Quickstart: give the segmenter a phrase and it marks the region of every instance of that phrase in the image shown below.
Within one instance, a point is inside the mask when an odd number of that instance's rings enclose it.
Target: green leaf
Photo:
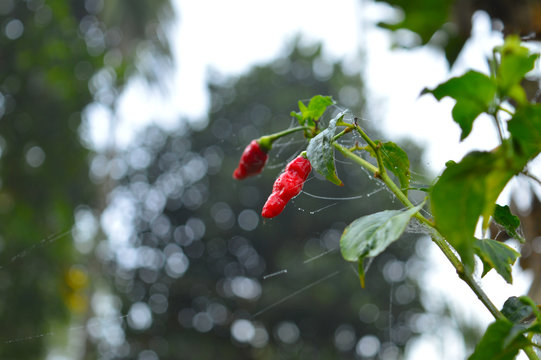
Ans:
[[[456,59],[469,36],[469,31],[456,31],[456,27],[449,27],[449,23],[456,21],[456,5],[453,0],[443,0],[439,1],[427,0],[403,1],[405,0],[384,0],[384,2],[394,7],[401,8],[403,15],[398,23],[379,23],[378,26],[395,31],[406,29],[419,35],[412,42],[410,37],[404,37],[399,34],[394,38],[395,46],[410,48],[416,46],[423,45],[431,42],[432,46],[441,47],[445,50],[445,54],[451,67]],[[445,42],[433,41],[435,33],[445,38]]]
[[[499,50],[501,57],[500,65],[498,68],[496,77],[499,91],[502,95],[511,97],[521,105],[527,102],[525,91],[520,84],[525,75],[533,69],[538,56],[537,54],[531,54],[528,48],[521,46],[521,42],[519,36],[508,36],[503,46]]]
[[[539,314],[536,304],[529,298],[524,296],[519,298],[515,297],[511,297],[507,299],[501,311],[505,318],[501,318],[492,323],[488,328],[469,360],[488,360],[497,359],[501,360],[514,359],[520,349],[531,345],[530,341],[523,335],[528,334],[539,334],[541,331],[541,325],[536,320],[535,314]]]
[[[489,239],[477,239],[475,243],[474,252],[479,256],[483,263],[484,268],[483,270],[482,277],[492,269],[495,269],[510,285],[512,282],[512,266],[520,255],[519,253],[504,243]]]
[[[497,320],[490,325],[479,343],[476,347],[474,352],[469,358],[469,360],[513,360],[521,348],[530,345],[529,341],[520,333],[517,334],[509,339],[509,335],[513,332],[514,324],[506,318],[502,318]]]
[[[303,102],[299,100],[298,104],[300,112],[291,112],[291,116],[295,117],[298,121],[301,126],[306,124],[310,126],[314,126],[315,124],[323,114],[326,111],[327,107],[335,103],[332,97],[328,96],[316,95],[310,99],[308,106],[305,106]]]
[[[310,101],[308,107],[308,116],[317,121],[323,114],[326,110],[329,105],[335,104],[331,96],[327,96],[315,95]]]
[[[334,148],[332,145],[332,141],[336,128],[336,123],[345,116],[342,112],[338,117],[331,120],[328,127],[313,138],[310,141],[307,148],[307,156],[313,168],[328,180],[337,185],[342,186],[344,185],[337,175],[334,160]]]
[[[514,325],[504,341],[504,346],[509,346],[519,336],[526,333],[535,334],[539,334],[541,331],[541,325],[538,320],[541,316],[538,307],[532,299],[526,296],[516,297],[512,296],[506,300],[501,312],[507,319],[514,323]]]
[[[307,108],[303,103],[303,102],[299,100],[298,103],[298,107],[299,105],[300,112],[291,111],[290,115],[296,118],[299,124],[299,125],[304,126],[306,122],[307,119],[302,115],[307,112]]]
[[[410,173],[410,162],[407,153],[396,144],[392,142],[383,143],[376,141],[377,145],[381,147],[379,149],[382,153],[382,160],[385,168],[393,173],[398,178],[402,190],[406,194],[409,187],[411,174]],[[367,150],[374,158],[376,156],[372,148],[368,147]]]
[[[345,228],[340,240],[341,253],[345,260],[350,261],[358,261],[368,257],[372,257],[377,255],[384,251],[387,247],[401,236],[412,216],[421,209],[423,205],[418,206],[407,210],[387,210],[358,218]]]
[[[433,215],[438,229],[447,239],[453,247],[457,250],[468,270],[473,270],[474,232],[480,217],[484,217],[483,228],[487,228],[489,219],[493,212],[497,198],[507,183],[516,173],[520,172],[525,164],[522,159],[517,159],[508,154],[508,144],[504,144],[491,152],[472,152],[467,155],[458,163],[450,163],[433,187],[431,193],[431,203]]]
[[[522,299],[518,297],[513,296],[508,298],[505,302],[501,311],[504,316],[508,319],[514,323],[523,323],[527,321],[533,314],[533,310],[530,304]]]
[[[525,240],[522,236],[517,233],[517,230],[520,225],[520,219],[516,216],[511,213],[510,209],[508,205],[502,206],[496,204],[496,207],[494,211],[493,218],[496,223],[503,226],[509,236],[518,240],[524,244]]]
[[[508,129],[512,136],[514,143],[517,144],[520,149],[521,155],[529,159],[533,159],[541,150],[541,104],[533,104],[517,108],[516,112],[512,118],[508,123]]]
[[[475,71],[470,71],[459,77],[454,77],[432,90],[428,89],[424,89],[422,94],[429,93],[433,94],[438,101],[447,96],[455,99],[456,103],[452,111],[453,120],[458,123],[462,130],[461,137],[463,141],[471,132],[474,120],[482,113],[488,111],[494,99],[496,92],[496,86],[492,80],[486,75]]]

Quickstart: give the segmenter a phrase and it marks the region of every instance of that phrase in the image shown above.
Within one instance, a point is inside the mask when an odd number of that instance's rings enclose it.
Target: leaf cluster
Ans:
[[[298,102],[299,112],[292,111],[290,115],[298,120],[299,125],[304,126],[308,128],[305,132],[305,137],[310,137],[316,134],[318,129],[318,122],[320,118],[324,113],[326,111],[327,107],[335,103],[330,96],[325,96],[317,95],[311,98],[307,106],[301,101]]]
[[[510,235],[522,241],[516,230],[519,224],[517,218],[510,214],[509,209],[497,206],[496,201],[509,180],[522,171],[529,161],[541,151],[541,105],[527,102],[521,83],[526,74],[533,69],[538,55],[530,53],[528,49],[521,46],[518,38],[509,37],[502,46],[495,49],[492,61],[494,70],[488,75],[473,71],[451,79],[433,89],[425,89],[424,93],[430,93],[439,100],[445,97],[453,98],[456,102],[452,112],[453,119],[462,129],[461,141],[470,134],[474,121],[483,113],[492,118],[501,135],[501,145],[490,151],[472,152],[457,163],[450,162],[431,190],[431,203],[433,215],[438,229],[458,252],[470,272],[474,263],[474,253],[478,254],[485,265],[496,269],[507,281],[512,282],[508,272],[501,270],[512,262],[508,250],[500,247],[503,253],[495,258],[503,259],[490,266],[486,259],[495,255],[482,250],[487,246],[478,247],[479,243],[473,236],[477,225],[482,220],[483,231],[487,229],[491,218],[503,226]],[[503,111],[511,118],[505,123],[501,121]],[[514,111],[503,108],[511,103],[515,104]]]

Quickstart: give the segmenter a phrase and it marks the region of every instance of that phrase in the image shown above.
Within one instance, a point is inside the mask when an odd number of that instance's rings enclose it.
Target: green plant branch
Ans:
[[[375,166],[369,162],[357,155],[351,150],[341,145],[336,142],[333,142],[333,146],[339,151],[346,157],[352,160],[356,163],[370,171],[375,174],[379,173],[378,172],[378,167]]]
[[[496,112],[493,116],[496,126],[500,140],[501,143],[503,144],[505,140],[503,133],[501,124],[498,116]]]
[[[346,128],[341,131],[341,132],[337,134],[332,138],[332,142],[334,142],[341,137],[348,133],[352,131],[352,128],[350,127],[346,127]],[[336,124],[339,125],[343,125],[341,124]]]
[[[354,125],[354,126],[357,131],[360,135],[368,144],[374,151],[376,153],[377,145],[362,129],[356,122]],[[355,121],[357,120],[356,118]]]
[[[354,123],[355,128],[360,135],[368,144],[372,149],[375,155],[376,155],[376,159],[378,164],[379,172],[379,176],[383,176],[386,172],[381,155],[380,148],[380,146],[373,141],[356,122],[355,125]],[[355,121],[357,120],[356,118]]]
[[[500,105],[499,105],[497,109],[498,111],[502,111],[512,116],[514,116],[514,113],[510,110],[505,108]]]
[[[523,350],[526,355],[527,355],[530,360],[539,360],[539,358],[536,353],[532,346],[530,345],[531,346],[524,347]]]
[[[294,127],[272,134],[263,136],[258,140],[262,143],[267,144],[271,144],[276,140],[282,137],[290,134],[296,132],[304,130],[311,130],[311,128],[306,126],[296,126],[298,127]]]
[[[502,125],[500,120],[498,116],[498,111],[503,109],[500,104],[496,104],[495,109],[491,111],[490,112],[490,116],[491,115],[494,121],[495,125],[497,129],[498,135],[500,139],[500,142],[503,144],[505,140],[502,128]]]
[[[472,275],[465,271],[464,266],[453,250],[450,245],[445,239],[437,230],[433,221],[426,218],[418,212],[413,215],[418,220],[429,227],[431,231],[431,237],[434,242],[440,249],[451,263],[455,269],[459,277],[468,284],[468,285],[493,316],[497,319],[503,317],[501,313],[489,298],[472,276]],[[382,174],[381,179],[405,206],[411,208],[415,207],[407,197],[390,178],[387,174]]]
[[[462,263],[445,239],[436,229],[432,228],[432,232],[431,237],[434,242],[442,251],[455,268],[458,275],[472,290],[493,316],[497,319],[503,318],[504,316],[492,302],[488,296],[477,282],[472,276],[472,275],[465,270]]]
[[[441,250],[456,270],[459,276],[472,290],[493,316],[497,319],[504,317],[501,313],[489,298],[472,276],[472,275],[466,272],[462,263],[446,240],[437,230],[433,222],[418,212],[413,216],[424,224],[429,227],[431,233],[431,237],[434,242]],[[374,177],[379,177],[406,207],[413,208],[414,206],[407,197],[386,173],[380,173],[378,168],[360,157],[351,150],[344,147],[334,141],[333,145],[337,149],[345,156],[374,173]]]

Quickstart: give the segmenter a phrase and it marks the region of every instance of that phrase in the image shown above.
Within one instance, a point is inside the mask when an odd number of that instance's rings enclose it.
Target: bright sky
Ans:
[[[426,163],[438,173],[448,159],[458,160],[476,144],[478,148],[489,149],[496,145],[496,134],[487,118],[478,121],[469,139],[459,145],[459,129],[450,116],[453,101],[443,101],[439,103],[429,96],[418,98],[423,87],[432,87],[450,77],[442,54],[427,48],[410,51],[391,51],[389,35],[384,31],[369,25],[394,14],[389,8],[366,1],[344,0],[331,3],[321,0],[279,0],[262,2],[249,0],[175,0],[181,23],[172,27],[171,37],[177,69],[170,85],[173,92],[163,99],[162,94],[148,93],[142,84],[136,83],[129,89],[120,108],[121,116],[118,133],[122,135],[121,142],[128,142],[134,131],[141,128],[150,118],[165,126],[173,126],[181,116],[192,118],[205,118],[208,104],[205,81],[207,69],[211,67],[224,74],[240,74],[254,64],[270,61],[281,53],[287,40],[301,32],[308,41],[323,41],[325,54],[335,60],[351,61],[362,47],[366,62],[363,66],[370,106],[368,121],[379,121],[390,137],[413,137],[427,147]],[[433,292],[443,294],[469,317],[480,317],[485,324],[492,319],[467,287],[462,284],[444,258],[432,246],[433,270],[426,274],[426,283]],[[484,14],[477,14],[472,38],[452,74],[459,74],[470,68],[486,71],[485,58],[495,44],[502,40],[491,32],[489,19]],[[484,284],[499,307],[509,295],[525,293],[529,279],[524,275],[516,274],[515,287],[508,286],[499,277],[489,274]],[[428,336],[411,347],[410,358],[439,358],[442,349]],[[449,358],[459,358],[464,356],[450,349]]]

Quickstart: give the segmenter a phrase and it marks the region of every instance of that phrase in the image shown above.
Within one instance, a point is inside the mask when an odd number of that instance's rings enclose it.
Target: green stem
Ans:
[[[379,171],[380,176],[382,176],[386,174],[386,170],[382,159],[380,150],[380,146],[373,141],[357,124],[355,124],[355,128],[357,131],[373,150],[377,160]]]
[[[351,127],[347,127],[344,129],[339,133],[334,136],[331,141],[334,142],[340,138],[341,137],[350,132],[351,132],[352,128]]]
[[[431,237],[434,242],[441,250],[455,268],[458,275],[472,290],[478,298],[495,318],[498,319],[505,317],[498,309],[492,302],[480,286],[475,280],[470,273],[465,270],[462,263],[445,239],[436,229],[432,228],[432,232]]]
[[[310,128],[305,126],[298,126],[296,127],[291,128],[272,134],[263,136],[258,139],[259,144],[263,147],[267,149],[273,148],[272,147],[272,143],[276,140],[282,137],[290,134],[296,132],[304,130],[310,130]]]
[[[472,290],[493,316],[497,319],[504,317],[501,313],[474,279],[464,268],[462,263],[446,240],[437,230],[433,222],[418,212],[413,216],[424,224],[428,226],[431,231],[431,238],[442,251],[447,258],[455,268],[459,276]],[[391,179],[386,173],[380,173],[378,168],[360,157],[348,149],[335,142],[333,145],[337,149],[344,155],[375,174],[381,179],[403,204],[409,208],[413,208],[414,206],[404,193],[400,189]]]
[[[499,107],[498,105],[498,110],[500,110],[507,113],[508,114],[512,116],[514,116],[514,113],[511,111],[505,108],[500,105]]]
[[[333,146],[338,150],[346,157],[352,160],[361,166],[374,173],[378,173],[378,168],[354,153],[348,149],[341,145],[336,142],[333,142]]]
[[[377,149],[377,144],[369,137],[368,136],[357,124],[354,124],[355,128],[360,135],[368,144],[374,151],[375,153]]]
[[[501,124],[499,118],[497,114],[497,111],[495,111],[492,115],[494,119],[500,140],[502,144],[503,144],[505,140],[504,137]]]
[[[523,350],[530,360],[539,360],[539,358],[536,353],[532,346],[526,346],[528,347],[524,347]]]

